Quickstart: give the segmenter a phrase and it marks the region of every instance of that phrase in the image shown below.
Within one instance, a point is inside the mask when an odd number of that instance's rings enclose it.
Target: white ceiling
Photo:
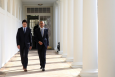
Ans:
[[[52,4],[58,0],[22,0],[23,5],[31,5],[38,6],[38,4],[43,4],[44,7],[45,5],[48,6],[49,5],[50,6],[54,5]]]

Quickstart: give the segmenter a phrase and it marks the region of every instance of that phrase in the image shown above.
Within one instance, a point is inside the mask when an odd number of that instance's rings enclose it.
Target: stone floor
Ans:
[[[61,55],[59,55],[53,50],[48,50],[47,53],[46,67],[46,71],[44,72],[43,72],[38,68],[40,68],[39,64],[39,60],[37,52],[37,50],[32,50],[29,52],[28,59],[29,57],[28,68],[28,72],[23,72],[22,66],[21,64],[19,52],[11,58],[9,62],[5,64],[3,68],[0,69],[0,72],[4,72],[6,74],[2,74],[5,76],[0,76],[1,77],[79,77],[78,74],[80,73],[81,69],[79,68],[75,69],[71,68],[71,62],[67,62],[65,61],[66,59],[61,57]]]

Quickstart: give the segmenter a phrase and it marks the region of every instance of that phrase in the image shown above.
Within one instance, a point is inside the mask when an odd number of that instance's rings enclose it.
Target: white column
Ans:
[[[2,48],[1,50],[2,47],[2,43],[1,45],[2,42],[1,37],[2,39],[1,33],[2,35],[2,24],[0,26],[1,27],[0,30],[0,69],[2,66]],[[0,23],[2,23],[1,21],[3,20],[0,18]],[[0,16],[1,18],[1,13]]]
[[[98,71],[99,69],[98,77],[115,77],[115,7],[114,9],[115,5],[115,0],[99,0],[98,3],[98,21],[99,19],[98,24],[99,22],[98,31],[99,31],[98,36],[99,34],[98,39],[99,37],[98,42],[98,56],[99,54],[98,59]]]
[[[59,3],[59,9],[60,7],[59,12],[59,16],[60,28],[60,49],[59,54],[62,54],[63,52],[63,0],[60,0]]]
[[[74,0],[74,34],[73,32],[74,36],[73,35],[74,39],[74,47],[73,45],[74,49],[74,59],[72,65],[73,68],[80,67],[82,67],[82,58],[83,44],[83,0]]]
[[[57,1],[56,2],[58,6],[57,9],[58,7],[58,12],[57,17],[58,15],[57,19],[57,23],[58,21],[57,25],[58,23],[57,28],[57,42],[60,42],[60,19],[59,21],[60,17],[60,1],[59,0]]]
[[[63,23],[64,21],[63,28],[63,52],[62,57],[67,57],[67,29],[68,23],[67,20],[68,22],[67,16],[68,18],[68,9],[67,11],[68,7],[68,0],[63,0]]]
[[[73,14],[74,9],[73,8],[74,4],[73,1],[75,0],[68,0],[68,19],[67,17],[68,21],[67,34],[67,57],[66,61],[73,61],[73,24],[74,26],[73,16],[74,12]]]
[[[57,50],[57,44],[58,46],[57,38],[58,34],[57,36],[57,30],[58,32],[57,28],[58,24],[57,26],[58,22],[57,24],[58,20],[57,22],[58,18],[57,20],[58,15],[57,17],[58,13],[57,8],[57,3],[54,3],[53,6],[53,21],[54,19],[53,24],[53,46],[54,50],[58,51]]]
[[[81,76],[82,77],[98,77],[98,72],[97,57],[98,49],[97,45],[98,43],[97,39],[98,41],[97,37],[98,39],[97,34],[98,36],[97,27],[97,0],[83,0],[83,69],[80,74]]]

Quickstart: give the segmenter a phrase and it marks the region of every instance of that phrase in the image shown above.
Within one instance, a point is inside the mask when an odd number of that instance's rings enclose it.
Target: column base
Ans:
[[[66,59],[66,62],[72,62],[73,61],[73,57],[70,57]]]
[[[98,77],[98,69],[94,69],[96,70],[83,70],[80,72],[80,76],[83,77]]]
[[[74,68],[82,68],[83,64],[82,62],[73,62],[71,67]]]
[[[57,47],[55,47],[54,50],[57,51]]]
[[[63,51],[59,51],[58,54],[61,55],[63,54]]]
[[[67,56],[67,54],[62,54],[62,58],[66,58]]]

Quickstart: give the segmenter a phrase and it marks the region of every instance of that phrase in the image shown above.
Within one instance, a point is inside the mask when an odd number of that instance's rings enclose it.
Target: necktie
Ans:
[[[26,32],[26,28],[24,28],[24,34]]]
[[[41,32],[42,38],[43,36],[43,29],[42,27]]]

